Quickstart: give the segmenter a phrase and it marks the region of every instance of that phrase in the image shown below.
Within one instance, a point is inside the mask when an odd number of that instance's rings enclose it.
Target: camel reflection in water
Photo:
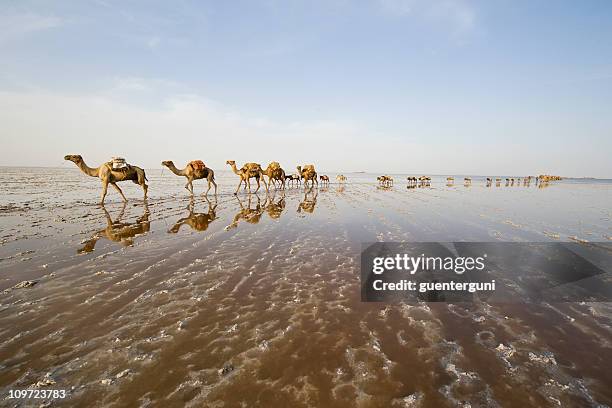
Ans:
[[[312,191],[312,189],[306,191],[304,195],[304,199],[300,203],[296,212],[300,213],[304,212],[312,214],[314,212],[316,204],[318,191],[316,190]]]
[[[264,211],[264,207],[262,207],[261,202],[260,196],[256,192],[255,194],[248,194],[248,200],[246,208],[242,201],[237,195],[233,197],[239,202],[240,209],[234,217],[232,222],[225,228],[227,230],[232,229],[237,227],[239,222],[243,220],[251,224],[256,224],[259,222]],[[252,208],[252,196],[254,195],[256,197],[256,201],[255,208]]]
[[[208,205],[208,213],[198,213],[194,212],[195,204],[194,198],[192,197],[187,207],[189,213],[187,217],[184,217],[178,220],[168,232],[173,233],[178,233],[180,229],[183,225],[187,225],[192,229],[199,232],[206,231],[208,228],[209,224],[217,218],[216,213],[217,201],[215,200],[214,206],[206,196],[204,198]]]
[[[283,192],[280,197],[276,202],[275,199],[275,193],[273,193],[272,197],[268,197],[267,205],[265,205],[265,209],[271,219],[279,219],[286,206],[285,199],[285,193]]]
[[[110,241],[121,243],[124,246],[132,246],[134,237],[145,234],[150,231],[150,223],[149,218],[150,214],[148,206],[145,200],[143,215],[134,222],[121,222],[125,212],[126,204],[124,201],[121,211],[114,222],[104,205],[101,206],[107,222],[107,227],[93,234],[92,238],[84,242],[84,246],[76,251],[79,253],[88,253],[93,251],[97,242],[104,237]]]

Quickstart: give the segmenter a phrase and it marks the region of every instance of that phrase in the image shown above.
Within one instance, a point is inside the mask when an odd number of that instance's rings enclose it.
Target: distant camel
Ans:
[[[176,168],[173,162],[169,160],[167,161],[162,161],[162,165],[166,167],[173,173],[179,176],[183,176],[187,178],[187,183],[185,186],[192,196],[194,195],[192,182],[195,180],[204,179],[208,180],[208,188],[205,194],[208,194],[212,184],[215,188],[215,195],[217,192],[217,185],[214,180],[214,171],[211,169],[206,167],[202,161],[193,161],[188,163],[185,168],[181,170]]]
[[[417,177],[414,177],[411,176],[407,177],[408,184],[411,185],[416,185],[417,183]]]
[[[290,182],[292,186],[294,182],[298,182],[298,186],[301,182],[300,176],[296,174],[292,174],[290,175],[286,175],[286,179],[289,185]]]
[[[378,180],[380,185],[385,187],[389,187],[393,185],[393,178],[389,176],[385,175],[384,175],[377,177],[377,181]]]
[[[321,175],[320,178],[320,182],[321,180],[322,184],[329,184],[329,177],[326,175]]]
[[[465,177],[464,180],[464,182],[466,185],[471,184],[472,180],[470,177]]]
[[[236,166],[235,161],[231,160],[227,160],[226,164],[230,165],[232,169],[235,174],[239,175],[240,181],[238,186],[234,194],[236,196],[243,182],[245,183],[245,189],[248,185],[249,194],[251,192],[250,183],[250,178],[255,178],[257,182],[257,189],[254,191],[257,192],[260,187],[260,178],[268,192],[268,187],[264,178],[264,174],[260,164],[256,163],[246,163],[239,171]]]
[[[341,174],[338,174],[336,178],[339,183],[341,183],[341,184],[346,182],[347,178],[347,177]]]
[[[180,218],[168,232],[173,233],[178,233],[182,225],[188,225],[192,229],[201,232],[207,230],[210,223],[216,219],[216,211],[217,203],[213,206],[209,200],[205,198],[208,204],[208,213],[195,213],[194,210],[195,203],[193,197],[192,197],[187,208],[189,212],[187,217]]]
[[[98,177],[102,183],[102,190],[100,204],[103,206],[109,183],[119,192],[125,203],[127,199],[120,188],[116,184],[117,182],[130,180],[139,185],[143,188],[144,198],[146,201],[148,187],[146,183],[147,179],[144,170],[137,166],[129,165],[123,169],[114,169],[111,161],[103,164],[97,168],[91,168],[87,166],[80,155],[67,155],[63,158],[76,164],[82,172],[92,177]]]
[[[93,251],[99,239],[104,238],[114,242],[119,242],[125,246],[132,246],[134,237],[145,234],[150,231],[150,224],[149,217],[150,213],[145,200],[143,215],[134,222],[130,223],[121,222],[126,208],[125,201],[118,217],[114,222],[103,204],[101,207],[104,213],[107,223],[106,228],[96,232],[92,238],[82,243],[85,245],[76,252],[80,253],[88,253]]]

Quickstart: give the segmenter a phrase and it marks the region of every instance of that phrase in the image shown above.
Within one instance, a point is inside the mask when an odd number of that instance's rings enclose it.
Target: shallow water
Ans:
[[[120,184],[130,201],[124,206],[111,188],[104,208],[97,206],[100,183],[72,168],[50,169],[0,168],[0,347],[0,405],[20,403],[4,399],[10,389],[25,389],[47,378],[56,383],[45,388],[69,389],[69,398],[53,402],[60,406],[287,406],[440,407],[469,403],[473,406],[592,406],[612,404],[611,304],[418,304],[390,305],[360,302],[359,253],[363,241],[561,241],[594,242],[611,240],[612,182],[589,180],[567,180],[546,185],[486,186],[484,178],[472,177],[472,186],[465,186],[458,175],[453,186],[446,185],[446,176],[433,177],[431,186],[407,188],[404,175],[394,175],[395,186],[385,190],[376,184],[374,175],[345,173],[349,181],[305,193],[303,188],[291,188],[283,193],[232,196],[238,180],[233,173],[218,171],[219,195],[188,200],[183,179],[159,170],[149,170],[149,201],[144,205],[140,188],[130,183]],[[26,279],[37,283],[31,288],[12,288]],[[195,182],[196,193],[202,193],[206,183]]]

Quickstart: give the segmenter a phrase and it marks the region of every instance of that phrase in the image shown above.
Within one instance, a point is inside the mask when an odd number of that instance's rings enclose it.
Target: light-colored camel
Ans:
[[[240,181],[238,186],[234,194],[236,196],[243,182],[245,183],[245,189],[248,185],[249,194],[251,192],[250,181],[251,178],[255,178],[257,182],[257,189],[254,191],[257,192],[260,187],[260,178],[268,192],[268,186],[264,178],[264,174],[260,164],[256,163],[246,163],[241,169],[237,169],[235,161],[229,159],[226,163],[231,166],[232,170],[236,174],[240,177]]]
[[[187,164],[185,168],[181,170],[175,167],[174,162],[169,160],[167,161],[163,161],[161,164],[169,169],[173,173],[178,176],[183,176],[187,178],[187,183],[185,187],[193,197],[194,194],[192,181],[202,179],[207,179],[208,183],[208,188],[205,193],[207,195],[211,187],[211,183],[215,188],[215,195],[217,192],[217,185],[214,180],[214,171],[208,167],[198,168],[191,162]]]
[[[304,181],[304,186],[307,187],[308,180],[309,181],[311,181],[311,188],[313,187],[316,182],[317,187],[318,185],[317,174],[314,165],[310,164],[309,165],[305,165],[303,170],[301,166],[297,166],[297,171],[300,176]]]
[[[268,166],[263,172],[264,175],[268,176],[268,185],[274,185],[276,190],[276,181],[279,181],[282,185],[282,189],[285,189],[285,183],[286,177],[285,172],[280,166],[277,162],[271,162]]]
[[[347,177],[341,174],[338,174],[336,178],[339,183],[345,183],[347,179]]]
[[[122,181],[132,181],[143,188],[144,198],[146,201],[148,187],[146,183],[147,179],[144,170],[139,167],[131,165],[124,169],[113,169],[111,162],[107,162],[96,168],[92,168],[86,165],[84,161],[80,155],[67,155],[63,158],[76,164],[82,172],[92,177],[96,177],[100,179],[102,183],[102,189],[100,203],[103,206],[109,183],[113,186],[119,193],[126,203],[127,199],[120,188],[115,183]]]

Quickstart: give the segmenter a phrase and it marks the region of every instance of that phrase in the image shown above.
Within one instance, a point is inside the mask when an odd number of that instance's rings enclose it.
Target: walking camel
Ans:
[[[122,181],[132,181],[142,187],[144,194],[144,198],[146,201],[148,187],[146,183],[147,180],[144,169],[136,166],[130,165],[120,169],[114,169],[111,162],[107,162],[96,168],[92,168],[86,165],[83,159],[80,155],[67,155],[63,158],[76,164],[82,172],[92,177],[96,177],[100,179],[102,183],[102,189],[100,203],[103,206],[109,183],[119,192],[125,203],[127,199],[120,188],[115,183]]]
[[[178,176],[183,176],[187,178],[187,183],[185,187],[193,197],[194,194],[193,189],[193,180],[206,179],[208,182],[208,188],[205,193],[206,196],[211,188],[211,182],[215,189],[215,195],[217,192],[217,185],[214,180],[214,171],[211,169],[206,167],[202,161],[192,161],[187,164],[185,168],[181,170],[175,167],[173,161],[170,160],[166,161],[162,161],[162,165],[166,167],[173,173]]]
[[[325,185],[328,185],[329,183],[329,177],[326,175],[321,175],[320,178],[321,183]]]
[[[250,178],[255,178],[257,182],[257,189],[254,191],[257,192],[260,187],[260,178],[264,185],[267,191],[269,191],[266,182],[264,178],[264,174],[260,164],[256,163],[246,163],[239,171],[237,168],[234,160],[228,160],[226,164],[230,165],[234,173],[240,177],[240,181],[238,186],[234,194],[236,196],[243,182],[245,183],[245,189],[248,185],[249,194],[251,192],[250,183]]]
[[[318,187],[317,173],[316,173],[314,165],[310,164],[309,165],[305,165],[303,170],[301,166],[297,166],[297,169],[298,173],[304,181],[304,186],[307,187],[307,184],[310,179],[311,183],[311,188],[315,185],[315,182]]]
[[[263,172],[264,175],[268,176],[268,185],[273,184],[276,190],[276,181],[278,181],[282,184],[282,188],[285,189],[285,181],[286,179],[285,172],[280,166],[279,162],[271,162],[268,166]]]

